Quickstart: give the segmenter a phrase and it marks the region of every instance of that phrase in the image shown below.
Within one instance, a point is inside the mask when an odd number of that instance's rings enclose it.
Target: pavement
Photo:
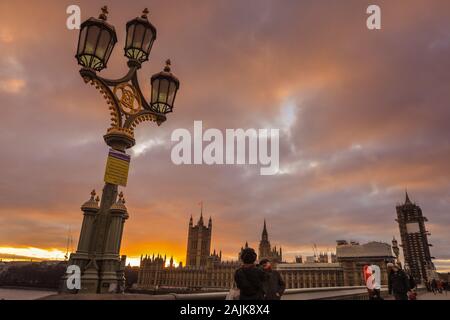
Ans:
[[[445,292],[441,294],[439,293],[434,294],[431,292],[427,292],[423,294],[421,294],[418,296],[418,300],[450,300],[450,294],[449,292]]]
[[[57,293],[53,291],[39,290],[28,289],[6,288],[0,288],[0,300],[30,300],[41,299],[55,294]]]
[[[175,300],[174,296],[169,294],[167,295],[159,295],[137,294],[54,294],[56,295],[51,295],[43,297],[39,300]]]

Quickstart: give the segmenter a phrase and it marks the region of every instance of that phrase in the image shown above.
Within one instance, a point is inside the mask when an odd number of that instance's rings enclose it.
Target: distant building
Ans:
[[[207,265],[199,267],[193,266],[181,266],[167,265],[167,260],[161,256],[152,257],[146,256],[141,259],[138,277],[137,288],[142,289],[156,289],[165,287],[176,288],[184,288],[197,289],[204,288],[227,289],[234,287],[234,272],[241,264],[236,261],[225,262],[218,260],[218,257],[210,256]]]
[[[234,287],[234,272],[242,264],[237,261],[232,261],[226,262],[222,261],[222,251],[210,253],[212,234],[212,220],[210,217],[207,228],[203,223],[203,216],[201,211],[200,219],[194,227],[192,218],[191,216],[189,224],[186,266],[181,265],[175,266],[171,257],[169,261],[166,256],[157,255],[147,256],[141,256],[138,278],[136,288],[141,289],[176,288],[181,288],[198,289],[202,288],[221,289],[228,289]]]
[[[196,248],[209,248],[211,244],[212,228],[211,219],[208,227],[203,226],[202,217],[195,227],[190,219],[188,241],[188,251],[187,256],[190,263],[186,266],[175,266],[172,259],[162,255],[142,256],[136,286],[139,289],[175,288],[180,289],[229,289],[234,286],[234,272],[243,264],[239,261],[222,261],[222,254],[215,251],[211,254],[206,254],[206,249],[196,250]],[[264,223],[259,251],[263,258],[268,258],[275,263],[275,267],[285,280],[288,288],[302,288],[342,286],[344,282],[343,269],[338,263],[282,263],[282,250],[271,249],[266,223]],[[238,256],[239,260],[243,249],[249,248],[247,241]],[[196,247],[192,244],[196,241],[201,244]]]
[[[268,235],[266,224],[266,221],[264,220],[263,230],[262,232],[261,239],[259,245],[259,251],[258,258],[260,262],[263,259],[269,259],[271,262],[276,263],[281,263],[282,261],[282,249],[280,246],[279,252],[276,247],[272,248],[269,240]]]
[[[209,219],[208,226],[205,226],[203,220],[203,208],[201,211],[199,220],[195,226],[193,226],[193,220],[191,215],[189,224],[188,237],[187,249],[186,266],[194,266],[198,267],[202,266],[206,266],[208,258],[210,254],[211,245],[212,223],[211,216]]]
[[[266,221],[264,220],[263,228],[259,245],[258,256],[258,260],[260,261],[264,259],[269,259],[272,263],[276,264],[282,262],[282,250],[281,246],[278,251],[276,247],[272,248],[270,243],[268,234],[267,230]],[[241,261],[241,255],[243,250],[249,247],[249,246],[247,241],[241,249],[238,255],[238,260]]]
[[[337,263],[338,261],[337,262],[337,257],[335,253],[331,253],[330,259],[331,257],[331,263]]]
[[[304,288],[327,287],[335,287],[344,285],[344,280],[343,269],[339,263],[319,263],[281,263],[276,266],[276,270],[279,271],[286,284],[286,288]]]
[[[397,206],[396,208],[397,214],[397,221],[399,225],[401,239],[405,263],[405,267],[408,267],[412,275],[417,282],[421,282],[426,281],[430,278],[430,274],[435,273],[435,267],[432,261],[433,257],[431,256],[430,249],[431,244],[429,244],[427,236],[431,234],[426,230],[425,223],[428,219],[423,216],[421,208],[410,200],[407,191],[406,196],[405,203]]]
[[[325,251],[324,253],[320,253],[318,259],[318,261],[316,262],[323,263],[329,263],[329,260],[328,255]]]
[[[363,271],[364,265],[376,265],[380,267],[381,275],[381,285],[387,285],[387,263],[395,261],[390,244],[379,242],[371,242],[361,245],[357,242],[353,242],[348,243],[344,240],[338,240],[336,250],[337,261],[339,262],[343,269],[344,280],[343,285],[346,286],[356,286],[365,285]]]
[[[267,258],[274,262],[274,268],[279,271],[285,281],[288,288],[305,288],[347,286],[357,286],[364,285],[363,266],[375,264],[381,268],[381,284],[387,284],[387,276],[386,263],[394,261],[390,244],[378,242],[371,242],[362,245],[353,241],[349,243],[344,240],[339,240],[336,249],[336,254],[321,253],[317,256],[306,257],[306,263],[301,256],[296,257],[296,263],[288,263],[282,262],[282,251],[271,247],[267,230],[265,221],[259,246],[259,259]],[[203,218],[202,213],[199,220],[195,227],[191,216],[189,224],[187,254],[187,265],[174,266],[173,259],[162,255],[141,256],[140,265],[136,287],[140,289],[190,289],[194,290],[203,289],[231,289],[234,285],[234,273],[242,264],[240,258],[242,251],[250,245],[246,242],[239,253],[237,261],[222,261],[222,253],[214,250],[212,254],[208,251],[211,245],[212,231],[212,220],[210,219],[207,227],[203,225]]]

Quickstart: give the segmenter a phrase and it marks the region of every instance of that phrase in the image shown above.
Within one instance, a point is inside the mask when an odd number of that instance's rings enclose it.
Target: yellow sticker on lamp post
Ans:
[[[110,149],[106,165],[104,180],[107,183],[124,186],[126,186],[127,182],[129,167],[130,159],[130,155],[111,149]]]

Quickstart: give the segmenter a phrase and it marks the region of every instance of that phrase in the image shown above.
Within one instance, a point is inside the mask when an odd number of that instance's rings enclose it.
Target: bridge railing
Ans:
[[[368,300],[369,298],[368,292],[366,286],[343,286],[339,287],[306,288],[296,289],[287,289],[283,295],[282,300]],[[158,296],[159,299],[178,300],[224,300],[229,292],[211,292],[209,293],[176,294],[167,294]],[[381,290],[381,296],[384,298],[388,296],[388,290],[387,286],[382,286]],[[421,292],[426,288],[419,287],[418,291]]]

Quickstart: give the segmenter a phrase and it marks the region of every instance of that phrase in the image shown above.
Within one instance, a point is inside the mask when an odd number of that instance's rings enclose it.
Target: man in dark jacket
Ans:
[[[388,281],[389,294],[393,294],[396,300],[408,300],[407,294],[409,290],[409,280],[405,272],[396,265],[389,263],[388,266],[391,270],[389,274]]]
[[[234,276],[237,288],[240,290],[240,296],[239,300],[264,300],[264,295],[263,284],[266,278],[266,274],[261,267],[254,265],[257,257],[255,250],[251,248],[246,248],[242,251],[241,258],[243,265],[238,269],[237,269]]]
[[[408,272],[407,275],[409,282],[409,290],[414,290],[417,286],[416,282],[414,278],[411,274],[412,273]]]
[[[272,269],[271,262],[267,259],[262,259],[260,263],[267,275],[266,281],[264,282],[263,286],[265,294],[265,300],[280,300],[283,293],[284,293],[286,285],[279,272]]]

